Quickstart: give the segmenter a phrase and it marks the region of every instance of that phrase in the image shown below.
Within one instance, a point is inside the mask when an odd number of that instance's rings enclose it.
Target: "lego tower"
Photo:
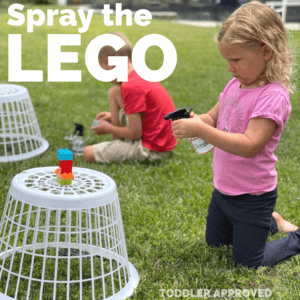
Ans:
[[[55,174],[57,175],[57,182],[61,185],[67,185],[71,184],[73,179],[74,179],[74,176],[72,172],[73,160],[73,152],[70,150],[66,148],[67,149],[59,149],[57,152],[57,157],[59,160],[59,166],[60,167],[55,170]]]

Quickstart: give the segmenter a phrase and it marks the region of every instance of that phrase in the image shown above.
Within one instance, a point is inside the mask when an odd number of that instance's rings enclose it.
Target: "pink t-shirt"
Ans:
[[[248,123],[251,118],[259,117],[271,119],[275,121],[278,127],[274,134],[262,150],[254,158],[244,158],[224,151],[215,147],[213,166],[215,187],[222,193],[228,195],[233,195],[250,194],[257,195],[271,191],[277,186],[277,173],[275,169],[277,157],[273,154],[279,142],[282,131],[287,122],[291,110],[291,106],[289,102],[289,95],[286,89],[278,83],[273,83],[260,87],[252,89],[241,89],[239,81],[234,77],[227,85],[224,90],[220,95],[220,107],[217,124],[217,129],[233,133],[245,133]]]

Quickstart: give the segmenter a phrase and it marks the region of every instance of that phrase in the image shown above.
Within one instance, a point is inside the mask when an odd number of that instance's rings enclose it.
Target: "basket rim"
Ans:
[[[0,156],[0,163],[3,162],[11,162],[20,161],[32,158],[37,156],[45,152],[46,152],[49,147],[49,142],[43,138],[39,137],[35,137],[38,138],[42,143],[42,145],[38,148],[34,150],[30,151],[26,153],[16,154],[12,155]],[[0,135],[1,137],[1,133]]]
[[[73,167],[73,173],[75,177],[71,185],[60,185],[56,180],[56,174],[53,172],[57,169],[57,165],[50,167],[40,167],[26,170],[14,176],[8,195],[21,202],[35,206],[53,209],[73,210],[91,208],[102,206],[115,201],[118,197],[115,181],[107,175],[98,171],[77,167]],[[88,176],[86,181],[84,176]],[[42,186],[37,186],[36,184],[40,184]]]

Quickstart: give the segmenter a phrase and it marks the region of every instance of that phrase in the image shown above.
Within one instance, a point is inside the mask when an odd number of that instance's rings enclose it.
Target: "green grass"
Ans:
[[[300,256],[296,256],[283,262],[272,268],[265,267],[255,270],[240,267],[235,268],[232,261],[232,247],[216,249],[208,247],[205,242],[205,228],[207,211],[213,186],[212,153],[199,157],[186,140],[180,140],[170,159],[160,163],[131,163],[102,165],[85,163],[81,157],[75,157],[74,166],[95,169],[108,175],[116,181],[120,200],[129,259],[139,273],[140,281],[132,299],[162,299],[160,289],[209,289],[213,291],[217,289],[250,289],[269,288],[273,294],[269,299],[300,299]],[[52,166],[58,165],[56,154],[58,149],[71,146],[63,137],[73,131],[73,122],[80,122],[88,128],[98,111],[108,110],[107,94],[110,84],[98,81],[89,74],[84,61],[85,49],[92,39],[101,34],[113,31],[123,31],[134,44],[145,35],[152,33],[162,34],[171,40],[175,46],[178,56],[177,66],[173,74],[162,82],[173,98],[176,107],[195,105],[195,113],[205,112],[213,106],[231,76],[227,71],[226,64],[219,53],[214,43],[214,36],[218,33],[216,28],[201,28],[172,24],[166,21],[153,20],[149,26],[141,27],[135,25],[131,27],[105,27],[101,15],[94,15],[91,26],[87,32],[81,35],[81,46],[63,47],[63,51],[77,51],[79,60],[78,64],[63,64],[63,69],[82,70],[82,83],[47,83],[47,35],[55,33],[60,34],[78,34],[77,27],[61,27],[56,19],[54,27],[41,26],[35,28],[33,33],[26,33],[26,26],[14,27],[7,25],[8,18],[7,9],[0,7],[1,44],[0,59],[0,82],[8,83],[7,64],[8,34],[22,34],[22,55],[23,69],[44,70],[44,83],[18,83],[28,88],[43,137],[49,141],[50,147],[46,153],[40,156],[26,161],[0,164],[0,215],[2,215],[7,194],[13,177],[22,171],[33,167]],[[279,176],[278,184],[279,196],[276,208],[284,217],[292,222],[299,224],[299,152],[300,142],[298,134],[300,109],[298,101],[300,95],[299,91],[290,97],[293,110],[276,152],[278,159],[277,169]],[[162,52],[156,47],[152,47],[147,53],[147,63],[150,68],[159,68],[163,60]],[[85,135],[90,137],[89,144],[107,140],[108,137],[93,137],[87,129]],[[296,45],[300,45],[300,32],[291,32]],[[39,6],[44,10],[55,7]],[[277,235],[272,239],[277,239],[285,235]]]

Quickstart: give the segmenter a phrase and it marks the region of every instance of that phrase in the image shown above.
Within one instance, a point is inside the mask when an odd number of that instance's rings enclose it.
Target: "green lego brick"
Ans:
[[[62,179],[58,176],[57,175],[56,181],[61,185],[70,185],[72,183],[72,179],[68,179],[64,180]]]

